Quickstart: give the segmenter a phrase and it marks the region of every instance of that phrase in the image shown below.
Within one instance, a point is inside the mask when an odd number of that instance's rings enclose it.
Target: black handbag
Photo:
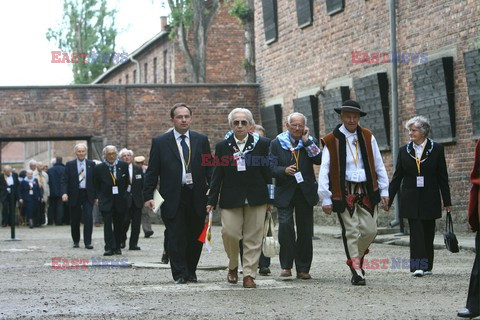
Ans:
[[[445,227],[444,240],[446,247],[447,250],[453,253],[455,253],[459,252],[458,241],[455,234],[454,234],[452,218],[451,217],[451,213],[447,212]]]

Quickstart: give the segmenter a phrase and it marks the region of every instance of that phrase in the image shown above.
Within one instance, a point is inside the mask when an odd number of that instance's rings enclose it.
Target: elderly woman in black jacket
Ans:
[[[435,232],[435,220],[442,217],[442,199],[447,211],[451,212],[452,208],[446,163],[443,146],[428,138],[430,127],[429,121],[424,116],[416,116],[407,121],[405,127],[409,131],[410,142],[400,148],[394,175],[389,187],[390,205],[400,189],[399,202],[400,217],[408,219],[410,230],[410,270],[414,276],[420,277],[424,275],[432,275],[434,252],[433,244]]]

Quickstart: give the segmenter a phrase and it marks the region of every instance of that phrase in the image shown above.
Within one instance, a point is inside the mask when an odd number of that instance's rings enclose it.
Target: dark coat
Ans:
[[[19,194],[20,192],[20,199],[22,199],[23,200],[25,204],[36,203],[41,201],[42,195],[40,188],[39,183],[37,179],[33,179],[32,182],[32,187],[28,181],[24,180],[20,183]],[[30,194],[30,190],[32,190],[32,194]]]
[[[238,148],[233,135],[227,139],[220,142],[216,145],[215,157],[218,159],[231,159],[228,161],[214,167],[208,204],[216,207],[220,195],[219,208],[236,208],[244,206],[246,198],[249,205],[255,206],[270,203],[267,184],[271,184],[272,180],[269,167],[270,163],[262,160],[263,159],[269,160],[268,151],[270,140],[261,136],[252,152],[246,153],[246,171],[238,171],[236,165],[232,165],[234,152],[233,147]],[[253,136],[249,134],[244,151],[253,145]]]
[[[55,163],[53,167],[49,168],[47,172],[48,173],[49,181],[48,180],[50,191],[50,197],[60,197],[63,195],[62,191],[62,187],[61,185],[63,176],[65,172],[65,165],[62,163]]]
[[[69,206],[76,206],[78,201],[79,189],[79,174],[77,166],[77,159],[67,162],[65,167],[65,171],[62,177],[62,181],[61,185],[62,191],[62,195],[67,193],[68,197],[68,202]],[[86,189],[89,202],[93,205],[94,199],[96,199],[96,195],[94,181],[94,170],[95,164],[92,160],[85,159],[86,163]]]
[[[275,207],[288,207],[294,195],[297,186],[300,187],[304,196],[307,200],[310,206],[314,206],[318,203],[319,199],[317,191],[318,189],[318,184],[316,180],[313,164],[320,165],[321,163],[321,153],[311,159],[304,148],[300,149],[299,156],[299,169],[296,169],[301,172],[304,182],[297,184],[295,177],[285,174],[285,168],[295,163],[295,160],[290,150],[286,150],[281,147],[280,141],[276,138],[270,143],[270,157],[278,160],[278,165],[271,167],[272,174],[275,179],[275,198],[274,203]],[[313,140],[318,147],[318,142],[314,137]]]
[[[127,205],[129,209],[132,205],[139,209],[143,208],[144,203],[143,198],[144,174],[142,168],[135,165],[133,165],[132,169],[133,174],[131,178],[131,190],[126,194]],[[130,184],[130,178],[129,181]]]
[[[181,196],[183,166],[173,130],[153,138],[149,158],[149,163],[145,177],[144,200],[147,201],[153,199],[153,193],[158,184],[160,178],[160,186],[159,191],[161,195],[165,200],[161,207],[162,216],[169,218],[174,218],[180,203],[180,194]],[[212,167],[206,166],[202,166],[202,154],[206,154],[211,155],[210,146],[207,136],[191,130],[189,130],[191,154],[192,159],[190,163],[193,181],[194,205],[195,213],[203,217],[206,215],[207,192],[211,176]]]
[[[0,176],[0,203],[5,201],[9,192],[8,193],[8,188],[9,188],[6,180],[6,176],[2,173]],[[19,197],[19,187],[20,183],[18,178],[18,174],[14,172],[11,173],[14,183],[12,187],[10,187],[10,191],[14,196],[14,202],[18,201]]]
[[[128,163],[119,160],[116,166],[116,178],[114,184],[109,167],[103,162],[95,166],[94,171],[94,181],[96,193],[98,200],[99,210],[103,212],[107,212],[111,211],[113,206],[119,210],[127,210],[126,192],[129,182]],[[114,185],[118,187],[118,194],[112,194],[112,188]]]
[[[447,169],[443,146],[437,143],[433,143],[433,149],[430,140],[428,140],[421,159],[427,159],[421,165],[421,176],[424,176],[424,187],[416,187],[418,173],[415,158],[415,150],[413,149],[412,142],[400,148],[397,161],[395,172],[389,187],[390,205],[396,194],[400,191],[398,202],[401,218],[427,220],[431,220],[441,218],[442,214],[442,203],[440,197],[442,197],[444,206],[451,206],[451,201]],[[406,150],[409,145],[410,153]]]

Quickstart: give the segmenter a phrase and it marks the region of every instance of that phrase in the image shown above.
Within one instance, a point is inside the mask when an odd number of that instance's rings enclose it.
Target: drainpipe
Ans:
[[[141,74],[141,67],[139,62],[132,57],[130,57],[130,60],[134,63],[136,63],[137,67],[137,75],[136,84],[140,84]]]
[[[396,55],[397,51],[396,42],[396,21],[395,0],[390,0],[389,3],[390,27],[390,50],[392,54],[391,64],[392,68],[391,86],[392,94],[392,126],[393,130],[392,139],[392,152],[393,168],[396,168],[396,164],[398,155],[399,143],[398,116],[398,95],[397,72],[397,60]],[[397,196],[394,203],[394,209],[395,219],[389,223],[390,227],[392,228],[400,224],[400,220]],[[401,232],[403,232],[403,224],[401,224]]]

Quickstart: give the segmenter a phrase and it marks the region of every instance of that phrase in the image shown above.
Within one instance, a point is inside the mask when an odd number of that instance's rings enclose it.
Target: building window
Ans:
[[[299,28],[302,28],[306,27],[312,24],[313,20],[313,11],[312,0],[296,0],[297,19]]]
[[[128,84],[129,84],[129,76],[127,73],[125,76],[125,83]]]
[[[264,30],[266,43],[269,44],[275,42],[277,39],[277,5],[276,0],[262,0],[263,15],[264,23]]]
[[[480,50],[475,50],[464,53],[464,61],[466,73],[468,88],[468,92],[470,104],[472,126],[473,128],[473,133],[474,137],[480,137],[480,77],[478,76],[480,73]]]
[[[344,0],[326,0],[327,12],[328,15],[333,15],[340,12],[344,10]]]
[[[119,85],[120,84],[122,84],[122,79],[120,77],[118,80]]]
[[[167,51],[166,49],[163,53],[163,82],[166,83],[167,83],[168,70],[167,69],[167,60],[168,54],[167,56]]]
[[[132,75],[133,80],[134,85],[137,81],[137,72],[135,69],[133,72],[133,77]]]
[[[157,84],[157,59],[156,56],[153,60],[153,73],[154,79],[153,83]]]
[[[148,83],[148,63],[145,63],[144,66],[144,83]]]

